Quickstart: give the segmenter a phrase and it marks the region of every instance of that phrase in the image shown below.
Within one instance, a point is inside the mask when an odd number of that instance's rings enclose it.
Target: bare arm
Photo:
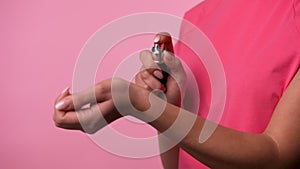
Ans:
[[[279,157],[282,162],[282,166],[291,166],[298,164],[299,166],[300,156],[300,123],[299,125],[300,119],[300,68],[297,73],[293,79],[284,93],[274,112],[271,120],[267,128],[264,133],[270,136],[276,142],[279,153]]]
[[[192,123],[192,127],[178,145],[180,147],[197,159],[212,168],[232,169],[249,168],[268,168],[272,169],[281,168],[292,168],[299,165],[300,157],[300,127],[299,123],[300,119],[300,72],[298,72],[286,90],[274,112],[272,119],[265,132],[261,134],[254,134],[241,132],[221,126],[218,126],[213,135],[205,143],[199,143],[199,135],[205,120],[200,117],[171,104],[167,103],[165,108],[161,115],[155,120],[149,123],[160,132],[163,132],[171,126],[179,115],[178,121],[180,125],[174,126],[171,132],[165,135],[170,139],[174,140],[178,139],[182,134],[182,130]],[[59,127],[70,129],[79,129],[80,124],[72,108],[68,107],[69,110],[55,109],[54,119]],[[147,110],[151,103],[147,102],[149,95],[149,91],[135,84],[130,84],[130,96],[132,104],[139,110]],[[111,106],[104,106],[104,104],[111,101],[110,92],[102,92],[110,88],[110,81],[98,83],[99,89],[99,94],[97,100],[100,104],[100,108],[105,109],[102,113],[111,114]],[[146,111],[141,114],[130,114],[144,120],[152,117],[156,114],[153,112]],[[85,92],[77,94],[78,102],[83,105],[90,102],[90,98],[85,96]],[[152,103],[158,104],[158,106],[167,102],[157,97],[153,97]],[[120,85],[127,82],[119,81]],[[195,124],[191,119],[196,118]],[[65,99],[71,99],[68,95]],[[60,101],[61,97],[56,101]],[[179,114],[180,110],[183,111]]]
[[[265,132],[261,134],[254,134],[241,132],[220,126],[219,125],[213,135],[204,143],[199,143],[199,135],[205,120],[199,116],[197,118],[192,128],[179,144],[179,146],[200,161],[212,168],[264,168],[268,168],[272,169],[277,168],[292,168],[299,165],[300,155],[300,103],[300,70],[294,78],[285,92],[274,112],[272,119]],[[169,128],[175,121],[179,114],[180,108],[170,104],[167,104],[166,108],[161,116],[150,124],[159,131],[162,132]],[[194,115],[186,111],[182,111],[184,118],[179,119],[181,125],[167,136],[171,139],[176,139],[181,136],[178,128],[187,126]],[[145,113],[145,117],[153,115]]]

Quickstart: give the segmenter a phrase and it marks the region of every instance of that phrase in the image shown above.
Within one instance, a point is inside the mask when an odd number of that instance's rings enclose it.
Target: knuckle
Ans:
[[[62,125],[56,122],[55,121],[55,126],[61,128],[62,126]]]
[[[57,127],[61,127],[65,124],[65,120],[63,116],[58,114],[59,113],[55,113],[53,116],[53,120],[55,124]]]
[[[56,127],[62,127],[64,123],[64,120],[60,118],[56,118],[54,122],[55,122]]]
[[[85,96],[86,102],[96,102],[97,100],[98,99],[110,92],[111,88],[111,84],[110,81],[105,81],[102,83],[98,83],[95,87],[95,91],[91,93],[90,94]],[[95,95],[94,93],[95,92]]]
[[[149,71],[145,71],[141,72],[141,77],[142,79],[146,79],[150,76],[148,72]]]
[[[136,76],[135,81],[135,83],[139,85],[144,85],[144,81],[139,77],[137,78]]]
[[[102,86],[104,85],[98,84],[95,86],[95,93],[98,95],[104,93],[105,93],[105,88]]]

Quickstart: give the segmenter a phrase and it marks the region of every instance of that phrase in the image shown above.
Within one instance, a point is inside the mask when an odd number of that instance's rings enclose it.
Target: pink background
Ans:
[[[150,1],[132,0],[123,1],[119,0],[99,1],[68,0],[64,1],[58,0],[29,0],[25,1],[9,0],[0,2],[0,53],[1,57],[0,66],[0,78],[1,109],[0,130],[1,135],[0,144],[0,168],[6,169],[23,168],[74,168],[99,168],[110,169],[127,168],[136,169],[143,168],[147,169],[162,168],[158,157],[143,159],[129,159],[110,154],[98,147],[83,133],[74,131],[66,131],[55,127],[52,120],[54,98],[66,87],[71,85],[74,67],[78,55],[85,42],[97,29],[115,19],[135,12],[164,12],[183,17],[184,12],[202,0],[176,1],[166,0],[162,1],[154,0]]]

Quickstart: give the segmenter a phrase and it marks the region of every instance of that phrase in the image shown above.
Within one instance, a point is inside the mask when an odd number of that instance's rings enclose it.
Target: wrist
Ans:
[[[161,98],[160,96],[157,92],[149,91],[141,87],[137,86],[132,86],[131,90],[130,91],[130,96],[131,103],[136,111],[131,111],[131,115],[147,123],[153,122],[161,116],[165,110],[167,103],[165,95],[164,94]]]

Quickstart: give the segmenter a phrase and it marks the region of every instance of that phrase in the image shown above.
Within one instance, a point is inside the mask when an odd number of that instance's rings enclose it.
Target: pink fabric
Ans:
[[[299,0],[253,0],[249,1],[241,0],[207,0],[186,13],[185,19],[193,23],[207,35],[214,45],[219,55],[224,67],[227,83],[227,95],[225,109],[221,121],[221,125],[241,131],[255,133],[260,133],[264,131],[280,98],[299,67],[300,59],[300,35],[299,31],[300,23],[300,4]],[[210,82],[205,68],[189,48],[181,43],[176,44],[177,55],[183,59],[189,66],[192,70],[197,79],[200,95],[200,106],[199,115],[206,117],[210,104]],[[180,152],[179,169],[201,169],[208,168],[183,151]],[[189,32],[183,27],[181,38],[188,41]]]

